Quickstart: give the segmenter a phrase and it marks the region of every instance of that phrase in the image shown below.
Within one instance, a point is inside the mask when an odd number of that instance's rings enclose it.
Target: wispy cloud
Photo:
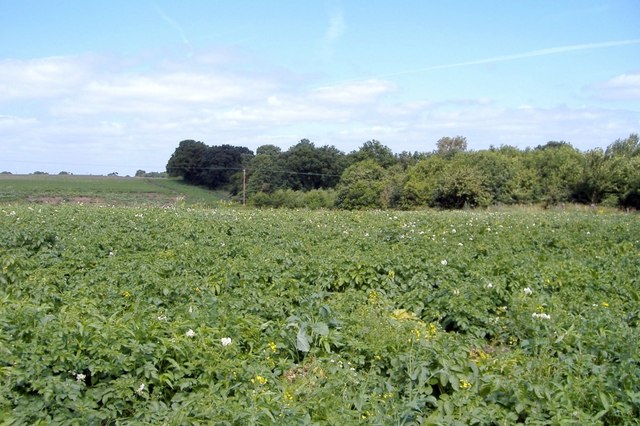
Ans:
[[[495,63],[512,61],[522,59],[561,54],[578,51],[590,50],[608,48],[629,45],[635,45],[640,44],[640,39],[630,39],[628,40],[622,40],[561,46],[535,50],[519,53],[460,62],[446,64],[436,65],[428,67],[401,71],[384,75],[376,76],[378,78],[384,78],[408,74],[419,73],[434,70],[448,69]]]
[[[344,33],[346,29],[346,26],[342,10],[340,9],[334,11],[331,15],[329,19],[329,24],[326,31],[325,36],[325,40],[331,43],[336,41],[341,38]]]
[[[186,36],[184,31],[182,27],[179,23],[164,12],[157,4],[153,4],[155,10],[158,15],[177,32],[182,42],[187,48],[190,56],[193,54],[193,49],[191,44],[189,40]]]
[[[331,12],[330,10],[328,22],[324,35],[321,41],[321,53],[325,60],[328,60],[332,58],[334,45],[342,38],[347,28],[342,9],[336,6]]]

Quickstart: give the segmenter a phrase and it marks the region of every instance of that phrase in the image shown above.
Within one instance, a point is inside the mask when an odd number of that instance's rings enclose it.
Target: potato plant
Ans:
[[[594,211],[472,211],[358,212],[136,207],[7,204],[0,207],[0,414],[3,424],[402,424],[637,424],[640,413],[640,222],[637,215]]]

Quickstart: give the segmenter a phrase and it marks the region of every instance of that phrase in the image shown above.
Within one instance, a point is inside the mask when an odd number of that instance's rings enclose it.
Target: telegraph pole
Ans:
[[[247,169],[243,168],[243,189],[242,202],[243,206],[246,206],[246,170]]]

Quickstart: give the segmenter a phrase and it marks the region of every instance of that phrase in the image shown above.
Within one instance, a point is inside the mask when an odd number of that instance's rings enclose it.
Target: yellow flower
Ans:
[[[461,379],[460,382],[460,387],[463,389],[467,389],[471,387],[471,383],[464,379]]]
[[[130,298],[131,297],[131,293],[128,291],[124,291],[122,294],[122,296],[126,298]]]
[[[269,342],[268,345],[271,351],[275,353],[277,349],[277,347],[275,343],[273,342]]]
[[[251,383],[255,384],[264,385],[267,383],[267,379],[262,376],[258,375],[256,375],[255,378],[251,379]]]
[[[434,336],[437,332],[437,329],[435,324],[434,323],[430,323],[429,326],[429,332],[430,336]]]
[[[601,306],[605,307],[605,308],[609,307],[609,304],[605,301],[604,300],[601,304]]]

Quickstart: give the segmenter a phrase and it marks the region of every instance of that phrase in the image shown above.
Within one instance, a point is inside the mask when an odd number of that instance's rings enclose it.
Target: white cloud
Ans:
[[[74,91],[79,85],[89,77],[89,71],[84,63],[73,57],[49,57],[39,59],[23,60],[9,59],[0,61],[0,103],[13,100],[50,98],[68,94]]]
[[[338,104],[348,104],[352,105],[357,104],[371,103],[376,101],[380,96],[395,91],[395,84],[389,81],[377,79],[370,79],[368,80],[360,81],[318,88],[312,91],[311,96],[313,99]]]
[[[246,102],[261,98],[270,91],[270,83],[260,80],[222,74],[193,72],[180,72],[158,73],[146,75],[127,74],[112,76],[106,76],[90,82],[79,88],[76,96],[65,98],[52,107],[52,111],[61,116],[70,115],[130,114],[137,116],[145,116],[161,114],[179,116],[191,115],[198,110]]]
[[[597,97],[608,100],[636,100],[640,101],[640,72],[636,73],[622,74],[601,83],[594,85],[593,88]]]
[[[295,80],[288,74],[235,72],[233,55],[224,53],[224,60],[206,64],[197,55],[181,64],[160,60],[141,70],[134,59],[74,57],[0,61],[0,150],[3,154],[2,168],[17,172],[30,172],[39,168],[39,160],[53,163],[47,171],[54,172],[64,169],[75,172],[134,174],[136,169],[161,170],[180,140],[197,139],[211,145],[226,143],[254,148],[266,143],[274,143],[286,149],[302,138],[308,138],[316,143],[334,145],[347,153],[368,140],[376,138],[397,152],[405,150],[431,151],[441,136],[466,135],[472,150],[507,144],[523,148],[562,139],[581,149],[607,145],[616,139],[638,131],[640,118],[637,112],[602,108],[538,107],[534,104],[510,109],[486,98],[472,99],[432,100],[399,91],[395,83],[384,79],[372,79],[308,88],[308,80]],[[638,92],[640,74],[621,75],[601,84],[598,93],[621,97]],[[241,67],[246,70],[247,63],[243,57]]]

